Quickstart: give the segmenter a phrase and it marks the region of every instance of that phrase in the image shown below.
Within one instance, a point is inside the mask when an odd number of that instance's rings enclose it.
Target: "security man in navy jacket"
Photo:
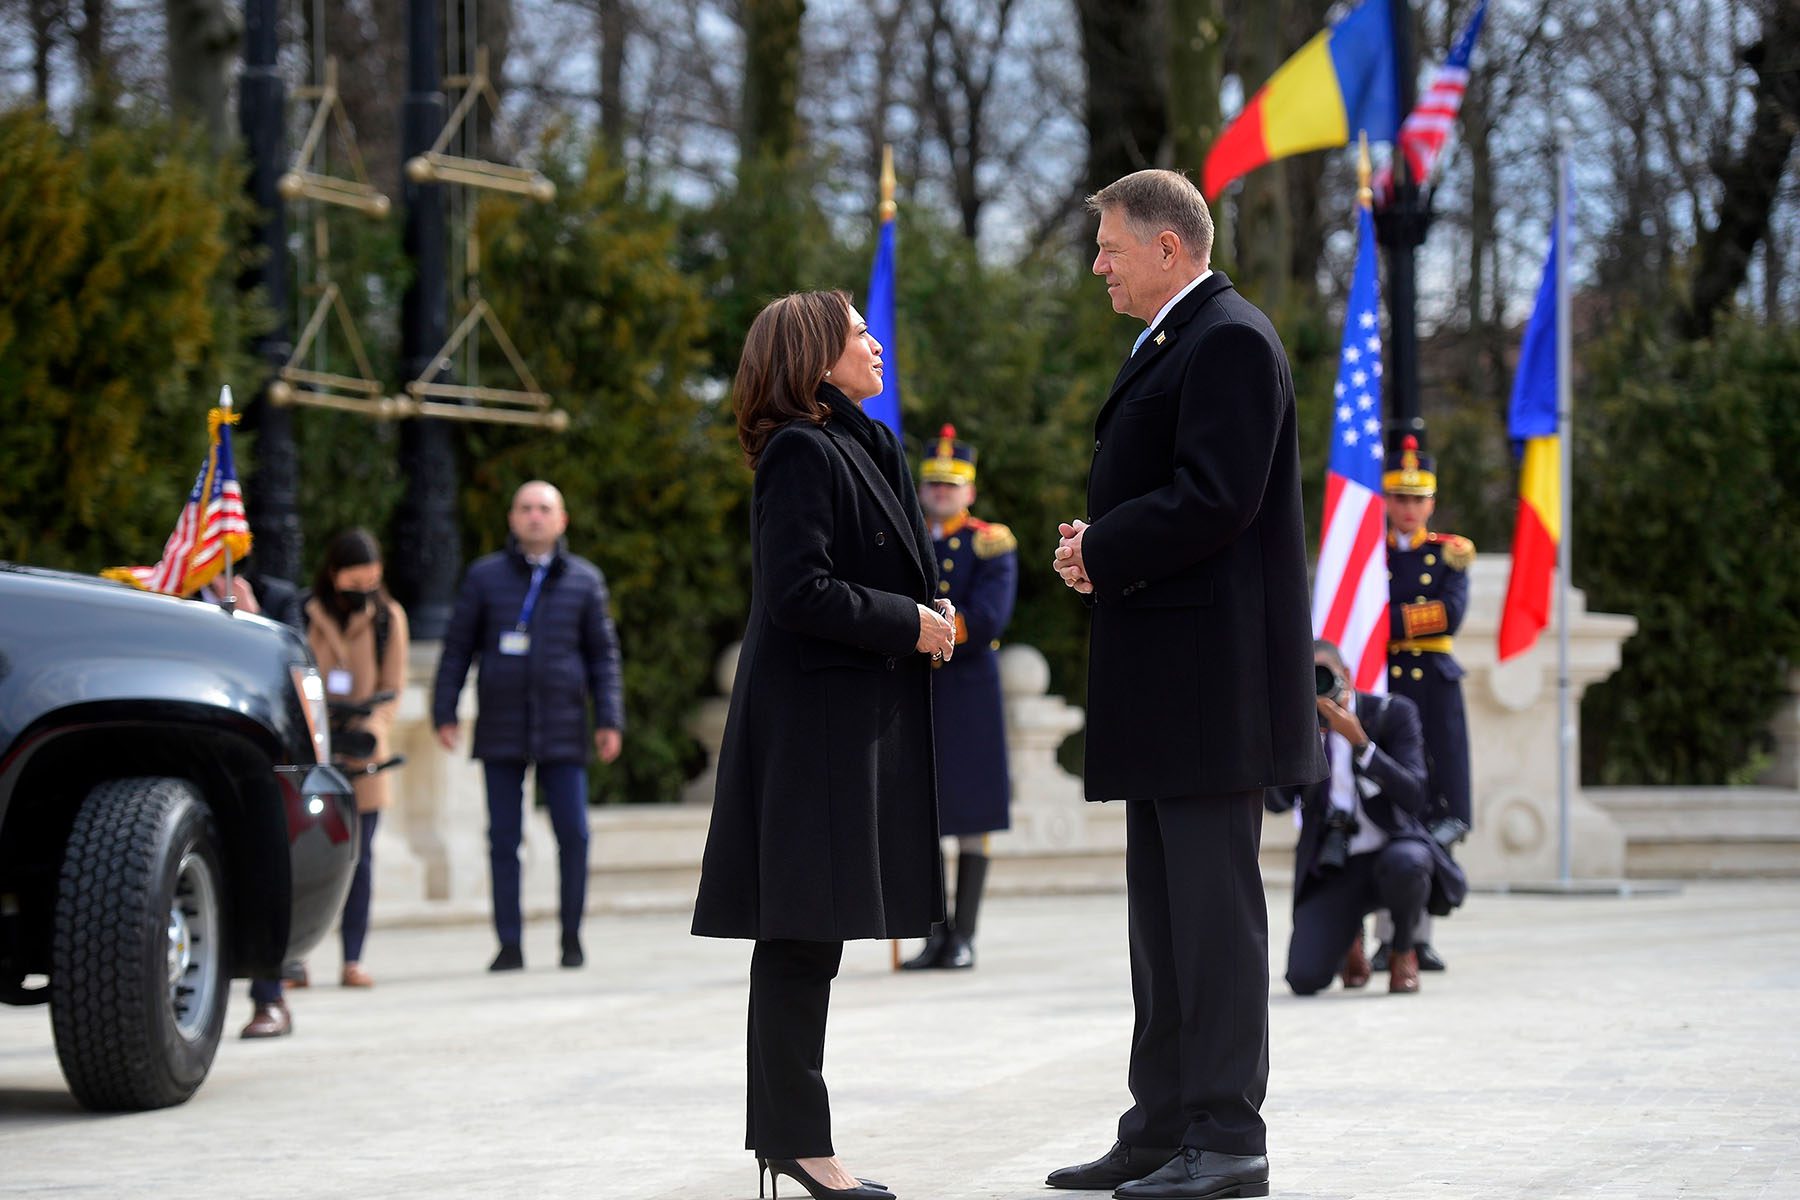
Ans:
[[[508,518],[512,535],[505,549],[477,560],[468,570],[445,636],[434,689],[433,719],[445,749],[455,749],[458,736],[457,703],[470,663],[479,657],[478,708],[472,756],[482,760],[486,777],[494,919],[501,950],[489,970],[511,970],[523,967],[519,850],[523,826],[523,780],[527,765],[533,765],[559,843],[562,966],[579,967],[585,961],[579,937],[588,874],[587,762],[590,752],[611,764],[621,752],[624,721],[620,652],[604,576],[594,564],[567,551],[563,536],[568,519],[560,492],[550,484],[535,480],[518,489]]]

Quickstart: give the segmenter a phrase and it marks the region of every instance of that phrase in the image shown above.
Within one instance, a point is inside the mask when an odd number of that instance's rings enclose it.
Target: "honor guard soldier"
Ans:
[[[1427,826],[1446,849],[1472,828],[1469,744],[1461,682],[1464,672],[1453,655],[1453,639],[1464,618],[1468,597],[1468,573],[1476,552],[1469,538],[1429,530],[1437,488],[1434,460],[1419,450],[1416,437],[1408,435],[1398,453],[1388,455],[1383,478],[1388,520],[1388,564],[1390,587],[1389,691],[1410,698],[1420,712],[1429,777]],[[1430,916],[1425,916],[1414,938],[1422,970],[1443,970],[1443,962],[1430,945]],[[1375,969],[1386,955],[1390,939],[1377,930],[1382,942]]]
[[[1008,828],[1010,792],[998,657],[1001,635],[1010,620],[1017,592],[1017,542],[1009,527],[976,519],[968,512],[975,499],[975,449],[945,424],[939,437],[925,446],[919,496],[934,542],[940,579],[937,590],[955,606],[956,651],[948,661],[933,664],[933,710],[941,835],[959,838],[954,916],[934,927],[922,951],[902,965],[904,969],[960,969],[974,966],[973,942],[988,867],[987,834]]]

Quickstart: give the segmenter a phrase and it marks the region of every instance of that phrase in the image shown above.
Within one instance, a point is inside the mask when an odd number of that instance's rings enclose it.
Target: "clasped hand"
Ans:
[[[935,660],[948,661],[952,658],[955,644],[955,607],[949,600],[939,598],[931,608],[923,604],[918,605],[920,632],[916,647],[918,652],[928,654]]]
[[[1089,527],[1087,523],[1078,519],[1071,523],[1063,523],[1058,526],[1060,540],[1053,559],[1053,566],[1066,585],[1083,594],[1091,594],[1095,588],[1087,574],[1082,553],[1082,542],[1084,533]]]

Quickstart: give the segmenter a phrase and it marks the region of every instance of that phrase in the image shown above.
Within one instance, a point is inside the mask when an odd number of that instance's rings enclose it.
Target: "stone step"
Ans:
[[[1586,788],[1583,792],[1619,824],[1627,838],[1627,874],[1632,877],[1695,878],[1779,876],[1800,878],[1800,790],[1764,787],[1662,788]]]

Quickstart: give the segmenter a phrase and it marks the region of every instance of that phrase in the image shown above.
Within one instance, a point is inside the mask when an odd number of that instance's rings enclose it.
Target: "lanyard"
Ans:
[[[539,564],[533,567],[533,573],[516,624],[516,629],[522,633],[528,629],[547,570],[547,564]]]

